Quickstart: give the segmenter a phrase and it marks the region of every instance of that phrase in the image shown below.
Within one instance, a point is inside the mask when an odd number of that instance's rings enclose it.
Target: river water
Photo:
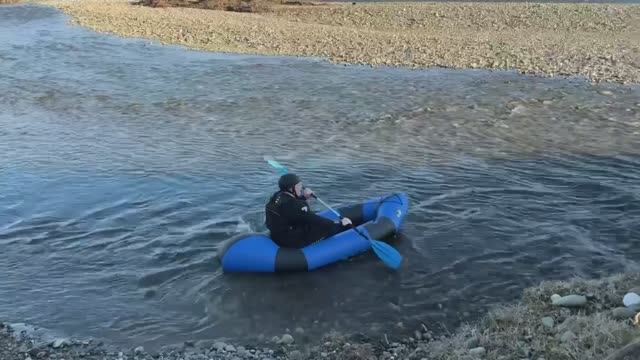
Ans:
[[[547,279],[564,279],[575,275],[590,277],[640,269],[640,90],[639,86],[592,85],[579,78],[547,79],[504,72],[431,70],[426,71],[334,65],[317,59],[221,55],[99,34],[68,24],[68,18],[51,8],[32,6],[0,7],[0,314],[3,321],[29,323],[71,336],[94,336],[115,344],[158,346],[192,340],[221,339],[249,343],[291,331],[298,342],[312,342],[328,331],[395,337],[409,334],[423,322],[432,329],[478,318],[490,305],[516,300],[523,288]],[[277,176],[262,158],[271,155],[302,176],[308,186],[336,206],[391,192],[405,191],[412,203],[401,235],[391,242],[406,258],[401,271],[390,271],[371,253],[306,275],[224,275],[214,259],[221,242],[245,231],[263,231],[263,205],[275,187]]]

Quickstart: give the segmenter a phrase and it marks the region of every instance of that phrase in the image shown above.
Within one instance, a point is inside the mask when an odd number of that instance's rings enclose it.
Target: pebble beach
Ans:
[[[246,346],[216,341],[207,346],[186,342],[183,346],[148,352],[142,347],[127,349],[114,349],[95,339],[44,338],[35,336],[39,331],[22,325],[0,324],[0,357],[4,360],[46,359],[71,360],[123,360],[127,359],[204,360],[214,359],[233,360],[285,360],[319,359],[382,360],[408,359],[413,360],[530,359],[631,360],[640,357],[640,329],[634,322],[634,316],[640,309],[640,304],[623,306],[623,297],[628,291],[640,293],[640,274],[622,274],[594,280],[574,279],[566,281],[550,281],[525,289],[517,304],[502,305],[489,309],[480,321],[465,325],[454,331],[439,331],[436,324],[423,324],[411,337],[391,342],[388,338],[376,339],[330,333],[310,345],[301,346],[296,343],[295,333],[276,336],[260,346]]]
[[[433,68],[512,70],[522,73],[546,76],[581,76],[595,82],[613,82],[632,85],[640,82],[640,4],[562,4],[506,3],[324,3],[316,5],[277,5],[259,13],[246,13],[179,7],[154,8],[133,4],[125,0],[85,1],[63,0],[42,0],[46,4],[56,6],[71,16],[75,23],[95,30],[127,37],[138,37],[210,51],[249,54],[320,57],[337,63],[418,68]]]

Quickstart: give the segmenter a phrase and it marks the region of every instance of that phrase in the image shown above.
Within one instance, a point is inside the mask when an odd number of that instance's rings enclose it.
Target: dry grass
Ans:
[[[386,348],[366,342],[356,343],[338,335],[331,334],[323,339],[324,345],[314,349],[306,358],[310,359],[323,358],[330,360],[368,360],[379,359],[386,360],[397,359],[420,360],[469,360],[476,359],[499,360],[537,359],[556,360],[640,360],[640,331],[630,320],[616,320],[610,316],[610,310],[622,305],[622,298],[626,292],[640,286],[640,274],[627,274],[596,280],[575,279],[568,281],[543,282],[538,286],[526,289],[520,302],[514,305],[500,306],[493,309],[478,323],[464,325],[452,333],[435,339],[405,342],[400,353],[394,353],[393,348]],[[550,296],[556,293],[560,295],[583,294],[589,298],[587,306],[573,309],[551,306]],[[487,352],[479,357],[471,354],[470,349],[482,346]],[[541,321],[543,317],[552,317],[555,323],[552,328],[546,328]],[[561,337],[571,331],[569,342]]]
[[[495,308],[477,325],[463,327],[452,336],[437,341],[425,343],[417,347],[408,358],[412,359],[457,360],[470,359],[469,350],[470,341],[485,348],[487,352],[485,358],[490,359],[518,359],[522,358],[535,359],[541,358],[559,360],[601,360],[623,346],[640,337],[640,330],[631,324],[631,320],[615,320],[608,314],[611,309],[621,306],[623,295],[632,288],[640,285],[640,274],[616,276],[600,280],[581,280],[545,282],[539,286],[527,289],[521,302],[516,305]],[[550,296],[555,293],[562,295],[575,294],[589,295],[588,306],[578,309],[557,308],[551,305]],[[552,317],[556,324],[551,330],[542,326],[541,319],[546,316]],[[562,336],[569,331],[576,336],[570,341],[561,341]]]
[[[610,353],[632,341],[640,333],[630,325],[610,318],[605,314],[595,314],[591,316],[579,315],[568,316],[555,330],[547,331],[541,324],[542,314],[537,314],[524,307],[515,306],[491,313],[489,322],[476,327],[464,327],[455,336],[428,344],[412,355],[411,359],[460,360],[469,359],[469,348],[466,344],[475,336],[479,339],[478,345],[487,349],[487,359],[507,359],[512,357],[519,358],[535,359],[542,357],[546,359],[563,360],[579,359],[584,360],[602,360]],[[567,330],[576,335],[571,341],[562,342],[561,337]]]
[[[16,4],[21,2],[24,0],[0,0],[0,5],[3,4]]]

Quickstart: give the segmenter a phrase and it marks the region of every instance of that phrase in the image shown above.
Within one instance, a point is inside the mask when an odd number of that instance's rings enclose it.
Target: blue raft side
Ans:
[[[222,256],[222,266],[224,271],[233,272],[275,272],[275,263],[279,247],[268,236],[261,234],[251,234],[240,239],[231,245]],[[309,271],[337,261],[349,258],[370,248],[370,242],[354,230],[350,229],[301,249],[307,261]],[[408,196],[403,193],[396,193],[388,196],[373,198],[362,203],[363,218],[365,222],[357,227],[359,231],[369,236],[365,226],[372,221],[378,221],[383,217],[391,220],[398,231],[408,211]],[[337,220],[337,216],[328,209],[317,214],[332,220]]]
[[[302,249],[307,260],[309,271],[337,261],[349,258],[367,250],[371,247],[369,240],[365,238],[353,229],[350,229],[318,242],[310,245]],[[365,226],[369,222],[375,219],[377,222],[382,217],[387,217],[394,223],[396,232],[398,230],[407,212],[408,206],[408,199],[405,193],[399,193],[388,196],[371,199],[363,203],[363,216],[365,223],[357,226],[357,229],[367,237],[371,238]],[[337,216],[331,212],[324,211],[318,214],[333,220],[337,219]]]
[[[369,241],[358,234],[352,229],[350,229],[318,242],[310,245],[302,249],[307,261],[309,270],[313,270],[333,262],[345,259],[364,251],[370,247]]]
[[[377,197],[379,198],[371,199],[363,203],[363,218],[366,219],[365,222],[371,221],[375,219],[377,215],[378,206],[380,205],[380,201],[384,198],[382,197]]]
[[[234,243],[224,254],[222,258],[222,267],[224,271],[233,272],[275,272],[275,267],[276,255],[279,248],[268,236],[259,234],[252,234],[241,239]]]
[[[385,217],[390,219],[394,223],[396,232],[398,231],[408,211],[408,205],[409,203],[407,194],[401,193],[397,193],[386,197],[382,200],[377,210],[377,214],[376,221],[380,220],[381,217]]]

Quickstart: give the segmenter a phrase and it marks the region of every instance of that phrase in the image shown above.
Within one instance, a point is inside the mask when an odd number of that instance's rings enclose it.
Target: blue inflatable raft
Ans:
[[[219,259],[225,272],[268,272],[311,271],[318,268],[353,256],[368,250],[371,246],[369,241],[353,229],[350,229],[300,249],[278,247],[266,234],[255,233],[241,235],[227,242],[220,251]],[[359,231],[372,239],[381,240],[398,231],[408,211],[408,197],[403,193],[398,193],[372,199],[362,203],[337,209],[339,213],[346,217],[350,218]],[[317,214],[332,220],[337,220],[337,216],[328,210]]]

